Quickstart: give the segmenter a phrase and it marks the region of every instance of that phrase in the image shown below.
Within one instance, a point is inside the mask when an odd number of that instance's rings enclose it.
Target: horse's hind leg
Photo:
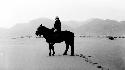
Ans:
[[[70,44],[71,48],[71,56],[74,56],[74,42]]]
[[[66,49],[64,53],[63,54],[63,55],[67,55],[67,52],[69,48],[69,44],[66,42],[65,41],[66,45]]]
[[[70,41],[71,51],[71,56],[74,56],[74,38]]]

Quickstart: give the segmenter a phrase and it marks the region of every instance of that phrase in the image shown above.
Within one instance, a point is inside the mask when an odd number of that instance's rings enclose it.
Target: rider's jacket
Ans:
[[[61,31],[61,23],[59,19],[55,21],[54,28],[55,28],[57,32]]]

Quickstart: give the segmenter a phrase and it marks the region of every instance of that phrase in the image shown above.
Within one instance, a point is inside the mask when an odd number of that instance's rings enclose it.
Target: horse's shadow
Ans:
[[[51,29],[50,29],[44,26],[42,26],[42,23],[37,29],[36,33],[34,33],[38,36],[44,35],[43,36],[46,40],[46,41],[49,45],[49,51],[50,49],[49,56],[51,56],[51,51],[53,51],[53,55],[52,53],[53,57],[55,53],[54,48],[54,46],[52,46],[56,43],[60,43],[64,41],[66,45],[66,49],[64,53],[63,54],[63,55],[67,55],[67,52],[69,48],[70,45],[71,47],[71,56],[74,56],[74,33],[69,31],[64,31],[56,32],[55,33],[53,28]]]

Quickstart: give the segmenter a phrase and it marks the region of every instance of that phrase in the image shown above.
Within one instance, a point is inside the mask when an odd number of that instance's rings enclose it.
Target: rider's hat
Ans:
[[[40,26],[42,27],[42,23]]]
[[[58,20],[60,18],[57,16],[56,15],[55,20]]]

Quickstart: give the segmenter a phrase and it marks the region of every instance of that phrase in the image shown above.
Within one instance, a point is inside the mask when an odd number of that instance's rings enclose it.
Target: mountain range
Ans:
[[[92,19],[86,22],[84,23],[86,24],[84,24],[74,30],[77,30],[75,31],[81,34],[88,34],[92,35],[90,34],[101,35],[124,35],[125,33],[125,21],[118,21],[114,20],[106,19],[105,20],[96,18],[97,19]]]
[[[89,35],[93,35],[91,34],[96,35],[124,35],[125,33],[125,21],[119,21],[107,19],[104,20],[104,19],[93,18],[95,19],[88,19],[90,20],[80,22],[76,21],[61,21],[62,23],[62,29],[63,31],[66,30],[73,32],[77,34]],[[37,28],[40,24],[42,24],[47,27],[50,28],[52,28],[54,24],[54,20],[49,19],[45,18],[38,18],[40,19],[36,19],[31,21],[27,23],[23,23],[17,24],[11,28],[10,29],[6,29],[0,28],[1,35],[6,33],[9,36],[19,36],[32,35],[30,36],[34,35],[35,32]]]

